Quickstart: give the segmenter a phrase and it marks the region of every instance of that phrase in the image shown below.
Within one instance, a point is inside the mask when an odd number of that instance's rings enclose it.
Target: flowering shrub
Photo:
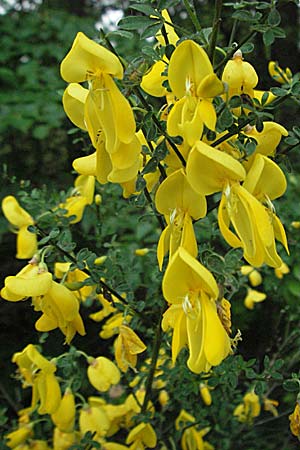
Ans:
[[[17,274],[6,277],[1,293],[3,300],[17,303],[29,299],[37,316],[35,327],[40,334],[40,341],[30,343],[11,357],[23,389],[31,388],[30,398],[18,412],[18,419],[7,424],[3,437],[6,447],[16,449],[168,449],[290,448],[288,442],[297,442],[288,432],[288,416],[292,434],[299,438],[299,373],[294,369],[299,359],[295,349],[300,340],[299,330],[288,327],[268,355],[255,354],[256,358],[244,359],[240,351],[245,333],[256,331],[239,318],[244,307],[244,316],[272,301],[269,297],[290,272],[286,257],[299,249],[299,238],[294,237],[289,247],[283,220],[274,205],[287,189],[287,172],[279,157],[298,148],[300,132],[295,125],[291,131],[275,121],[274,115],[285,100],[300,101],[300,76],[269,61],[270,81],[280,86],[257,90],[259,75],[242,51],[254,33],[262,33],[266,46],[282,35],[279,12],[274,3],[256,2],[257,10],[248,9],[248,3],[232,4],[234,20],[247,24],[250,32],[246,39],[223,48],[217,46],[221,7],[216,1],[216,17],[211,29],[202,29],[195,10],[185,1],[187,13],[195,27],[193,35],[171,21],[168,10],[141,1],[130,6],[140,14],[122,19],[117,34],[130,39],[130,31],[142,27],[142,37],[156,36],[144,49],[149,67],[136,67],[119,54],[107,34],[98,43],[79,31],[60,66],[61,76],[68,83],[62,98],[64,112],[88,142],[84,155],[74,160],[73,167],[78,175],[70,191],[49,198],[41,191],[33,197],[24,193],[19,200],[10,195],[2,201],[3,213],[17,234],[16,257],[27,261]],[[62,352],[48,354],[46,348],[54,330],[62,334],[66,346]],[[293,278],[287,286],[291,297],[299,298],[299,269],[298,265]],[[296,324],[299,308],[286,297],[280,307],[290,306],[289,324]],[[266,436],[264,423],[274,423],[277,431],[273,440]],[[286,221],[285,225],[298,230],[298,219],[292,211],[293,225]]]

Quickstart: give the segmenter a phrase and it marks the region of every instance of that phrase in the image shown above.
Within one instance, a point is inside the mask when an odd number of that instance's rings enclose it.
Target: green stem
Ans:
[[[147,188],[145,186],[144,191],[145,197],[146,197],[149,203],[151,208],[155,215],[157,219],[159,224],[162,231],[164,230],[166,225],[164,221],[162,216],[158,213],[153,203],[153,201]]]
[[[186,166],[186,162],[184,158],[178,149],[176,144],[173,141],[166,131],[164,130],[159,121],[150,107],[143,95],[138,86],[136,86],[133,90],[135,91],[134,92],[141,102],[143,106],[147,111],[151,113],[153,121],[161,133],[166,139],[169,144],[174,151],[177,156],[184,167]]]
[[[217,39],[220,25],[221,21],[221,14],[223,1],[221,0],[215,0],[215,9],[214,13],[213,26],[212,33],[210,38],[208,54],[210,59],[213,65],[214,60],[214,56]]]
[[[234,19],[229,40],[228,47],[231,47],[234,41],[234,38],[237,26],[237,19]]]
[[[225,141],[229,139],[233,136],[235,135],[247,125],[251,123],[253,120],[253,118],[249,119],[249,118],[243,122],[234,130],[227,133],[223,136],[212,143],[210,144],[212,147],[216,147]]]
[[[129,305],[127,301],[116,291],[102,280],[100,279],[98,282],[103,289],[104,291],[108,292],[112,295],[114,296],[124,304]],[[49,241],[54,248],[55,248],[72,262],[77,265],[77,261],[75,257],[65,250],[59,246],[56,242],[51,239]],[[48,236],[36,223],[35,226],[41,235],[45,237]],[[89,269],[85,268],[84,271],[87,275],[91,276],[91,273]],[[139,313],[135,311],[138,315]]]
[[[189,2],[189,0],[184,0],[184,4],[187,12],[196,30],[196,31],[200,33],[202,29],[201,25],[195,12],[191,6]]]
[[[156,329],[155,334],[151,359],[151,362],[146,382],[145,387],[145,395],[142,407],[141,413],[143,414],[147,411],[147,407],[152,395],[152,386],[158,359],[160,346],[162,339],[162,330],[161,326],[162,316],[164,312],[166,307],[165,302],[162,307]]]

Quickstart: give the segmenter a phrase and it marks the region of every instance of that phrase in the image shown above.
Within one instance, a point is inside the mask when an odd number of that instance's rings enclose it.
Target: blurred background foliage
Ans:
[[[131,14],[128,1],[75,0],[64,2],[58,0],[20,1],[0,1],[0,23],[2,37],[0,51],[0,78],[1,84],[0,105],[0,201],[5,195],[21,193],[22,206],[35,204],[35,209],[47,210],[52,207],[49,198],[59,201],[61,191],[67,191],[73,183],[71,164],[87,145],[84,133],[74,130],[63,111],[61,99],[65,84],[59,73],[60,62],[70,47],[77,32],[82,31],[92,38],[100,38],[99,29],[103,28],[105,32],[125,13]],[[292,364],[289,370],[294,370],[298,363],[297,352],[300,342],[299,332],[293,335],[293,342],[284,340],[290,335],[290,329],[299,330],[300,270],[299,258],[300,246],[300,230],[291,226],[292,221],[300,220],[299,198],[300,190],[300,156],[294,150],[289,157],[282,157],[281,162],[288,173],[289,188],[285,196],[276,203],[279,215],[286,227],[290,244],[291,257],[284,257],[291,270],[282,280],[275,279],[272,269],[265,268],[260,271],[264,282],[258,289],[267,293],[267,300],[246,313],[243,302],[248,286],[246,278],[240,279],[232,290],[232,303],[235,331],[239,328],[244,332],[239,349],[244,358],[259,357],[257,370],[267,352],[276,354],[285,351]],[[126,289],[122,280],[128,280],[134,295],[140,300],[151,298],[158,275],[156,267],[155,248],[158,237],[157,223],[142,203],[137,210],[134,200],[120,200],[121,192],[117,187],[98,187],[98,192],[104,197],[99,209],[94,205],[86,209],[83,221],[70,239],[78,243],[78,248],[96,246],[91,249],[97,254],[109,254],[105,275],[117,289]],[[19,408],[11,402],[11,397],[21,404],[21,386],[16,387],[11,377],[14,367],[7,362],[13,353],[33,340],[35,318],[29,304],[1,303],[0,327],[2,334],[2,342],[10,342],[0,351],[0,397],[12,413]],[[299,37],[299,8],[295,2],[281,2],[281,27],[286,31],[286,37],[266,46],[260,33],[253,37],[254,48],[245,58],[254,65],[259,77],[259,88],[264,89],[277,85],[268,77],[267,66],[269,60],[277,60],[282,68],[289,67],[294,73],[299,71],[300,50]],[[202,257],[219,276],[221,280],[230,276],[228,260],[222,261],[214,256],[224,245],[216,235],[220,235],[212,224],[213,217],[204,221],[197,233],[213,241],[214,248],[205,248]],[[25,264],[12,258],[15,252],[15,236],[9,232],[6,220],[0,215],[0,237],[1,279],[18,271]],[[132,39],[122,39],[117,34],[111,37],[121,55],[131,60],[133,69],[140,66],[144,57],[141,51],[145,40],[134,34]],[[185,11],[184,2],[167,0],[156,3],[169,7],[175,22],[192,31],[193,27]],[[290,101],[281,107],[276,115],[277,121],[290,129],[299,115],[299,105]],[[231,8],[224,4],[219,45],[227,45],[232,31]],[[88,338],[76,338],[73,344],[95,348],[95,355],[100,353],[95,340],[98,326],[88,321]],[[204,0],[198,3],[200,21],[203,28],[212,26],[212,2]],[[55,332],[47,342],[50,355],[54,348],[57,355],[62,350],[62,338]],[[134,250],[138,246],[152,249],[144,260],[134,258]],[[235,33],[241,40],[248,32],[240,21]],[[230,262],[233,272],[242,263],[239,253]],[[290,441],[288,426],[284,421],[285,435],[279,439]],[[274,427],[270,424],[270,434],[276,433],[276,421]],[[290,399],[286,393],[282,404]],[[96,232],[97,240],[90,239]],[[272,395],[277,394],[275,385]],[[140,220],[141,212],[145,219]],[[145,270],[151,266],[153,271]]]

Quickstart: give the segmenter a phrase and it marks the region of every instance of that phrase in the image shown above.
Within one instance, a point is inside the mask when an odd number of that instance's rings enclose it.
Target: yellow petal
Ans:
[[[185,214],[184,219],[182,234],[180,245],[183,248],[192,256],[196,259],[198,252],[198,246],[191,217],[187,214]]]
[[[94,176],[84,175],[79,175],[76,179],[74,184],[76,189],[80,194],[82,196],[86,198],[88,204],[92,204],[93,203],[94,195],[95,182],[95,178]]]
[[[61,63],[61,75],[64,80],[70,83],[74,82],[80,83],[98,75],[100,73],[104,73],[109,74],[121,79],[123,76],[123,68],[118,58],[108,50],[94,41],[90,39],[81,32],[79,32],[76,37],[70,50]]]
[[[51,414],[55,412],[58,408],[61,401],[61,393],[59,384],[54,374],[53,373],[47,374],[41,372],[37,375],[36,380],[37,386],[40,399],[40,405],[38,409],[39,414]]]
[[[157,256],[160,272],[162,269],[163,261],[165,256],[169,250],[170,240],[171,227],[169,224],[163,231],[160,236],[157,247]]]
[[[121,142],[116,152],[111,155],[111,161],[114,168],[119,169],[127,169],[136,163],[137,158],[138,158],[142,148],[138,139],[135,135],[130,143],[126,144]]]
[[[231,220],[227,210],[227,207],[226,202],[227,202],[225,194],[223,192],[221,199],[221,200],[218,211],[218,224],[221,232],[223,236],[226,241],[231,247],[236,248],[242,247],[242,243],[240,239],[230,230],[230,222]]]
[[[179,38],[175,31],[173,26],[168,23],[172,23],[172,21],[167,10],[163,9],[161,12],[162,15],[165,20],[165,21],[170,22],[164,24],[165,29],[168,39],[169,44],[171,44],[175,46]],[[165,46],[166,44],[165,40],[160,30],[155,36],[157,40],[160,44],[161,46]]]
[[[71,321],[75,318],[78,313],[79,309],[79,304],[77,299],[74,293],[69,290],[62,284],[56,283],[58,282],[53,281],[50,289],[48,293],[52,300],[53,304],[55,304],[58,309],[63,317],[65,321]]]
[[[195,373],[199,373],[208,371],[211,368],[208,362],[204,351],[205,323],[205,316],[201,312],[195,317],[187,316],[186,320],[187,324],[187,330],[189,353],[189,357],[187,361],[187,365],[190,370]]]
[[[198,141],[190,153],[188,158],[186,170],[188,180],[195,191],[200,193],[203,195],[209,195],[224,189],[227,181],[239,181],[244,179],[246,174],[242,165],[235,159],[233,157],[214,148],[201,141]]]
[[[242,186],[249,191],[254,196],[263,202],[266,195],[271,200],[275,199],[283,195],[286,190],[287,184],[285,176],[283,172],[278,165],[264,155],[257,154],[254,159],[250,169]]]
[[[102,141],[97,144],[96,159],[96,176],[99,183],[104,184],[108,182],[108,177],[111,172],[113,168],[110,156],[106,150],[105,145]]]
[[[37,249],[37,238],[36,234],[31,232],[27,230],[27,226],[22,226],[18,232],[17,237],[17,251],[16,258],[23,259],[28,259],[32,257],[36,253]]]
[[[97,106],[95,110],[105,137],[106,150],[111,154],[118,150],[119,141],[129,144],[133,140],[136,128],[134,116],[132,110],[128,101],[119,90],[114,82],[109,75],[103,75],[103,81],[100,87],[96,91],[91,91],[87,98],[87,109],[90,101],[94,102]]]
[[[206,215],[206,201],[204,197],[194,191],[188,181],[187,177],[182,169],[179,169],[167,177],[160,185],[156,193],[155,200],[155,204],[158,211],[166,216],[170,216],[175,209],[185,211],[196,220]]]
[[[37,266],[29,265],[24,268],[15,276],[10,276],[5,279],[5,287],[10,291],[17,296],[18,295],[25,297],[37,296],[46,294],[49,290],[52,284],[52,275],[48,272],[39,272],[39,268]]]
[[[215,130],[217,118],[216,113],[214,107],[211,102],[211,101],[204,99],[202,99],[198,106],[199,108],[199,115],[201,119],[206,126],[208,128],[211,130]]]
[[[184,249],[180,247],[171,260],[166,270],[162,284],[162,288],[165,299],[170,303],[181,303],[189,291],[203,290],[209,294],[214,300],[218,295],[218,288],[215,280],[211,273]]]
[[[167,76],[162,74],[166,69],[166,63],[163,61],[158,61],[154,63],[154,64],[148,72],[143,76],[142,81],[140,85],[143,90],[147,93],[153,96],[158,97],[162,97],[166,95],[167,90],[162,84],[167,78]]]
[[[220,364],[223,359],[229,354],[231,348],[230,343],[230,339],[224,328],[221,323],[220,319],[218,315],[216,306],[215,302],[210,299],[204,293],[201,297],[201,304],[203,309],[203,313],[205,317],[205,325],[204,346],[204,350],[206,358],[209,364],[213,366]]]
[[[58,321],[51,317],[46,314],[44,314],[36,321],[35,326],[36,330],[42,332],[47,332],[56,329],[58,326]]]
[[[96,152],[95,152],[87,156],[81,157],[80,157],[74,160],[72,164],[74,169],[77,172],[82,175],[96,176]]]
[[[61,431],[66,432],[70,432],[74,429],[75,415],[76,412],[75,407],[75,403],[74,396],[71,390],[67,388],[62,399],[58,408],[51,416],[51,418],[54,423]]]
[[[198,44],[190,40],[186,40],[181,42],[173,52],[169,63],[168,78],[171,89],[177,98],[182,98],[186,93],[187,82],[191,84],[196,93],[197,88],[205,77],[213,72],[212,66],[208,57],[204,49]]]
[[[96,406],[92,406],[81,409],[79,416],[79,426],[80,430],[83,435],[88,431],[95,432],[100,436],[105,436],[108,431],[110,426],[110,422],[103,408]]]
[[[244,301],[244,305],[249,309],[253,309],[255,304],[256,303],[264,301],[266,298],[266,294],[252,289],[248,289],[247,295]]]
[[[20,228],[26,226],[32,225],[34,222],[32,218],[19,204],[15,197],[11,196],[6,196],[2,201],[2,208],[4,215],[9,222],[15,227]]]
[[[222,94],[224,90],[224,86],[222,82],[217,76],[216,74],[212,73],[203,78],[197,89],[197,95],[198,97],[207,98],[212,98],[214,97]]]
[[[108,391],[111,385],[119,383],[120,379],[120,374],[119,370],[115,364],[107,358],[102,356],[94,359],[89,366],[87,372],[88,377],[90,382],[98,391],[103,392]]]
[[[108,174],[108,179],[110,182],[117,183],[123,183],[131,180],[135,177],[137,176],[140,166],[140,161],[138,157],[135,162],[129,167],[125,169],[123,169],[113,168],[109,175]]]
[[[64,109],[66,114],[73,124],[77,127],[81,129],[86,130],[86,126],[84,116],[84,105],[89,91],[77,83],[72,83],[65,89],[62,100]]]

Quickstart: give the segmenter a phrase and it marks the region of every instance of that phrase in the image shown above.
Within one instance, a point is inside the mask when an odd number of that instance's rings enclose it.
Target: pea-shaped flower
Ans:
[[[88,377],[90,382],[97,390],[101,392],[105,392],[109,390],[111,386],[119,383],[120,379],[120,372],[116,365],[110,360],[105,357],[101,356],[96,358],[91,358],[87,372]]]
[[[25,259],[30,258],[34,255],[37,250],[37,239],[36,234],[29,232],[27,227],[34,224],[32,217],[21,207],[15,197],[11,196],[8,196],[3,199],[2,204],[2,209],[5,216],[7,220],[12,224],[13,230],[17,235],[17,252],[16,257],[21,259]]]

